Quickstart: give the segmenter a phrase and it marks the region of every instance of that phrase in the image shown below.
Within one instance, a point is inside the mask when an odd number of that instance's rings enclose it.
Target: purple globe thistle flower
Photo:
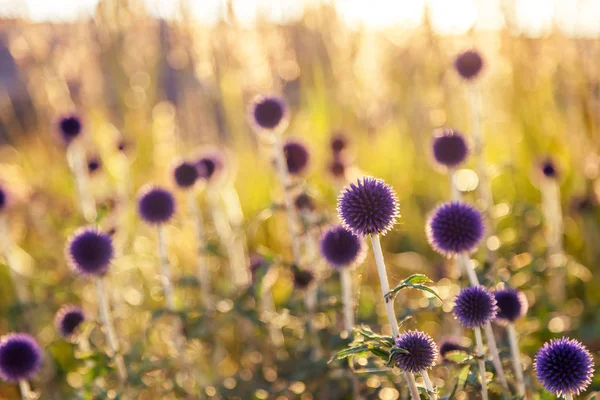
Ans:
[[[306,171],[308,165],[310,160],[310,155],[307,148],[304,144],[297,140],[292,139],[288,139],[284,145],[283,149],[286,159],[288,171],[291,175],[297,175],[301,174]]]
[[[67,144],[79,136],[82,130],[82,123],[80,118],[76,115],[68,115],[59,119],[58,124],[58,129],[63,139]]]
[[[186,189],[192,187],[196,182],[199,176],[198,170],[196,166],[189,162],[184,161],[180,163],[174,168],[173,173],[175,182],[179,188]]]
[[[175,200],[172,194],[168,191],[159,187],[149,187],[141,192],[138,202],[138,211],[141,217],[149,224],[159,224],[166,223],[173,215],[175,211]]]
[[[439,353],[441,357],[445,359],[446,354],[447,354],[453,351],[465,351],[465,347],[459,344],[459,343],[456,339],[450,338],[446,338],[448,339],[443,339],[439,346]]]
[[[30,335],[23,333],[12,333],[3,336],[0,340],[0,377],[4,380],[10,382],[17,382],[21,380],[28,380],[34,376],[40,368],[42,360],[42,352],[36,340]]]
[[[311,212],[315,210],[315,204],[314,200],[309,194],[305,193],[301,193],[295,198],[294,203],[295,207],[300,211],[304,211]]]
[[[337,132],[331,139],[330,143],[331,149],[335,157],[339,156],[346,148],[348,144],[347,141],[347,137],[341,132]]]
[[[511,288],[505,288],[505,289],[493,292],[498,307],[497,320],[504,322],[513,322],[520,317],[526,314],[528,307],[527,299],[525,297],[523,293]]]
[[[383,180],[371,177],[365,177],[358,179],[356,183],[352,183],[344,189],[338,198],[337,207],[338,214],[343,226],[357,235],[386,234],[393,226],[399,216],[399,206],[397,197],[392,187],[385,183]]]
[[[288,117],[289,111],[286,103],[281,97],[260,95],[255,97],[251,103],[249,110],[251,124],[256,131],[267,131],[271,132],[276,131],[282,131],[287,126],[289,115]]]
[[[347,229],[342,226],[338,225],[332,227],[325,232],[320,241],[320,251],[325,260],[335,268],[340,268],[347,267],[360,262],[365,254],[364,249],[364,243],[362,239]]]
[[[497,307],[495,298],[487,289],[481,286],[469,286],[461,291],[456,297],[453,312],[456,318],[465,328],[473,328],[482,326],[495,319],[497,312]]]
[[[86,320],[84,312],[80,307],[73,305],[65,305],[59,309],[55,316],[55,327],[62,337],[68,339],[74,336],[82,323]]]
[[[594,364],[592,356],[583,344],[574,339],[564,337],[559,339],[555,339],[545,343],[536,356],[534,363],[534,367],[538,379],[544,388],[555,395],[577,395],[586,390],[591,381],[594,370]]]
[[[224,166],[224,159],[222,154],[216,152],[205,155],[196,162],[196,167],[198,171],[198,178],[207,181],[211,181],[223,170]]]
[[[301,269],[295,266],[292,271],[293,273],[293,277],[294,287],[301,290],[305,289],[314,282],[315,277],[313,272],[307,269]]]
[[[544,176],[549,179],[555,179],[559,177],[558,171],[556,165],[553,161],[553,160],[549,158],[541,162],[540,169],[541,171]]]
[[[481,56],[477,51],[473,50],[467,50],[457,56],[455,60],[455,67],[460,76],[465,79],[470,80],[474,78],[479,74],[482,69],[484,64],[483,60]]]
[[[100,158],[96,156],[93,156],[88,159],[87,165],[88,169],[88,173],[92,174],[100,169],[102,165]]]
[[[396,353],[393,360],[400,369],[413,373],[417,373],[423,370],[432,368],[435,364],[437,357],[437,347],[431,336],[419,331],[407,331],[399,336],[396,340],[395,347],[406,350],[410,353]]]
[[[345,178],[346,174],[346,165],[343,160],[337,158],[332,161],[331,162],[328,167],[329,171],[333,177],[337,179],[341,179]]]
[[[74,270],[83,275],[95,275],[100,276],[106,273],[114,256],[114,249],[111,237],[107,234],[100,231],[94,228],[83,228],[74,233],[69,240],[66,249],[67,259]]]
[[[445,255],[452,255],[464,252],[473,252],[483,238],[485,229],[482,216],[480,212],[470,205],[460,202],[449,202],[441,205],[435,209],[428,221],[426,228],[427,239],[434,250]]]
[[[432,147],[434,157],[437,163],[449,168],[457,167],[465,161],[469,152],[468,146],[466,140],[461,133],[452,129],[441,129],[434,132],[434,138]]]

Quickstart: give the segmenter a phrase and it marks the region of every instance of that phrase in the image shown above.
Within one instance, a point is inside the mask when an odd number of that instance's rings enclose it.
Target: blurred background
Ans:
[[[233,228],[245,233],[247,255],[257,251],[289,260],[290,253],[284,215],[276,210],[281,198],[268,147],[249,128],[246,107],[255,94],[282,93],[291,107],[291,124],[285,135],[301,139],[311,150],[310,170],[298,184],[315,198],[321,227],[336,220],[335,199],[347,180],[364,173],[383,178],[397,190],[403,216],[394,230],[383,239],[392,286],[413,272],[430,275],[444,302],[408,291],[398,313],[415,316],[408,326],[425,330],[439,341],[458,285],[449,265],[427,245],[424,227],[428,212],[449,197],[448,177],[432,163],[431,142],[433,129],[449,126],[471,135],[470,88],[453,69],[454,58],[463,50],[476,48],[484,57],[484,69],[477,82],[482,104],[481,125],[486,141],[485,153],[494,200],[491,233],[477,258],[483,266],[488,251],[495,254],[488,285],[504,281],[524,291],[530,303],[529,316],[518,324],[529,383],[533,356],[543,341],[564,334],[579,338],[596,354],[600,348],[600,321],[596,312],[600,299],[600,213],[598,206],[600,159],[600,2],[593,0],[423,0],[405,1],[369,0],[232,0],[174,1],[148,0],[0,0],[0,181],[16,195],[9,215],[15,258],[31,292],[29,307],[17,306],[7,270],[0,269],[0,333],[26,328],[47,348],[48,360],[37,384],[49,399],[73,398],[87,387],[94,398],[117,398],[115,383],[101,370],[82,370],[71,345],[59,339],[52,324],[55,311],[65,302],[80,303],[93,314],[96,308],[93,284],[72,274],[61,253],[68,236],[86,222],[79,213],[75,187],[55,128],[58,116],[76,111],[84,121],[86,157],[99,160],[102,167],[90,172],[90,188],[99,206],[99,225],[116,231],[119,256],[110,275],[115,321],[135,381],[124,398],[184,398],[192,393],[201,398],[346,398],[342,363],[327,364],[330,355],[344,346],[340,331],[337,281],[331,271],[322,276],[318,319],[325,355],[317,362],[306,357],[301,292],[294,288],[291,272],[281,267],[273,285],[273,299],[288,348],[283,352],[267,347],[263,320],[251,312],[256,303],[236,300],[210,207],[203,206],[217,303],[215,314],[205,316],[193,282],[195,246],[183,196],[178,195],[178,214],[168,229],[171,262],[178,285],[177,305],[187,316],[189,359],[198,364],[195,380],[171,365],[162,327],[170,327],[160,312],[164,300],[156,277],[155,232],[137,220],[134,199],[139,188],[150,182],[173,188],[171,166],[177,157],[192,157],[209,147],[227,153],[228,181],[223,188],[241,204],[241,218],[231,218]],[[560,307],[549,303],[545,277],[547,265],[538,163],[550,156],[558,166],[567,260],[567,298]],[[354,274],[358,323],[385,324],[372,255]],[[369,397],[390,400],[400,398],[401,377],[388,373],[359,375]],[[331,174],[330,138],[341,131],[350,141],[345,178]],[[456,181],[468,201],[475,202],[478,180],[473,159],[460,171]],[[443,367],[433,380],[448,395],[455,383],[443,379],[453,368]],[[0,383],[0,397],[15,399],[15,388]],[[249,325],[236,323],[246,317]]]

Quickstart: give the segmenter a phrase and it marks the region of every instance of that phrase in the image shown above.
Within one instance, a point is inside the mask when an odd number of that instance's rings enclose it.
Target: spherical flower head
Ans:
[[[347,144],[347,139],[345,135],[341,132],[337,132],[331,139],[330,143],[331,149],[333,153],[336,157],[340,155],[346,148],[348,143]]]
[[[224,159],[222,154],[215,152],[216,153],[206,154],[196,162],[196,166],[198,173],[198,178],[209,182],[214,180],[224,168]]]
[[[481,286],[469,286],[461,291],[456,297],[453,311],[454,315],[462,325],[467,328],[473,328],[482,326],[495,319],[497,312],[496,300],[489,290]]]
[[[346,165],[344,161],[338,158],[337,158],[330,162],[329,167],[329,171],[333,177],[333,178],[337,179],[341,179],[345,178],[346,174]]]
[[[476,78],[482,69],[484,64],[483,60],[481,56],[477,51],[473,50],[468,50],[458,55],[455,61],[455,67],[460,76],[466,80],[470,80]]]
[[[68,115],[59,119],[58,124],[58,129],[63,139],[67,144],[79,136],[82,130],[82,123],[80,118],[76,115]]]
[[[283,149],[286,159],[288,171],[291,175],[297,175],[301,174],[306,171],[307,167],[309,163],[310,157],[309,151],[305,145],[299,141],[292,139],[288,139],[284,145]]]
[[[392,187],[385,183],[383,180],[371,177],[364,177],[358,179],[356,183],[352,183],[344,189],[338,198],[337,205],[338,214],[343,226],[357,235],[386,234],[393,226],[399,216],[399,206],[397,197]]]
[[[465,349],[456,339],[449,338],[442,340],[442,341],[439,346],[439,353],[441,357],[445,359],[446,354],[447,354],[453,351],[464,351]]]
[[[94,228],[84,228],[73,234],[69,240],[66,248],[67,258],[74,270],[84,275],[92,275],[101,276],[106,273],[114,256],[114,249],[111,237],[109,235]]]
[[[419,331],[407,331],[399,336],[396,340],[395,347],[407,350],[410,354],[402,353],[396,353],[394,356],[394,361],[399,368],[405,371],[413,373],[417,373],[423,370],[432,368],[435,364],[437,357],[437,347],[431,336]]]
[[[286,103],[281,97],[260,95],[255,97],[251,103],[249,111],[251,124],[256,131],[279,132],[283,131],[287,127],[289,115],[288,107]]]
[[[497,291],[493,293],[496,300],[498,309],[497,320],[504,322],[513,322],[517,319],[526,314],[528,307],[527,301],[523,293],[511,288],[505,288],[505,289]]]
[[[159,187],[152,187],[142,191],[138,201],[138,211],[141,217],[149,224],[162,224],[168,222],[175,212],[175,200],[172,194],[168,191]]]
[[[468,155],[469,151],[467,143],[464,137],[460,132],[450,129],[444,129],[434,132],[433,149],[433,154],[436,162],[446,167],[451,168],[457,167],[465,161]]]
[[[28,380],[34,376],[40,368],[42,360],[42,352],[36,340],[30,335],[23,333],[11,333],[0,338],[0,377],[4,380],[10,382],[17,382],[21,380]]]
[[[591,381],[594,371],[594,364],[592,356],[586,348],[577,340],[564,337],[559,339],[555,339],[545,343],[536,356],[534,363],[534,367],[538,379],[544,388],[557,396],[569,394],[573,395],[577,395],[586,390]]]
[[[293,275],[294,287],[302,290],[307,288],[314,281],[315,277],[312,271],[306,269],[302,269],[295,267],[293,270]]]
[[[300,211],[312,212],[315,208],[315,202],[314,200],[309,194],[305,193],[301,193],[295,198],[294,203],[295,207]]]
[[[320,241],[320,250],[322,255],[329,264],[336,269],[351,266],[358,263],[363,260],[365,255],[363,238],[359,237],[343,226],[338,225],[330,228],[324,233]]]
[[[461,202],[449,202],[441,205],[433,212],[426,225],[426,234],[429,242],[433,249],[442,254],[447,255],[452,255],[461,253],[474,251],[483,238],[485,229],[481,213],[472,206]]]
[[[100,158],[93,156],[88,159],[88,165],[87,163],[89,173],[92,174],[99,170],[101,168],[102,164]]]
[[[548,158],[541,163],[540,167],[541,173],[542,171],[543,176],[549,179],[554,179],[558,178],[559,174],[558,175],[558,170],[553,160]]]
[[[175,182],[179,188],[186,189],[192,187],[196,182],[199,175],[197,167],[192,163],[184,161],[180,163],[174,168],[173,173]]]
[[[73,337],[77,333],[78,329],[85,320],[85,315],[83,311],[80,307],[73,305],[65,305],[56,313],[55,320],[55,325],[57,330],[62,337],[69,339]]]

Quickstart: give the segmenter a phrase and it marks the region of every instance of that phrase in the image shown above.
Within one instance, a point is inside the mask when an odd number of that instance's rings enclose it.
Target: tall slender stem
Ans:
[[[170,311],[174,311],[175,307],[174,292],[171,281],[171,275],[167,252],[167,247],[164,229],[163,225],[158,225],[157,227],[159,255],[161,270],[160,278],[165,298],[166,308]]]
[[[449,168],[448,171],[449,183],[451,196],[451,200],[454,201],[459,201],[461,198],[461,193],[456,185],[455,181],[455,177],[456,169],[454,168]]]
[[[508,384],[506,380],[503,367],[499,355],[492,327],[489,321],[485,326],[485,332],[489,350],[496,373],[500,382],[504,388],[508,388]],[[462,253],[458,255],[461,264],[464,266],[472,286],[481,286],[471,260],[467,253]]]
[[[14,248],[10,232],[8,221],[8,216],[3,213],[0,217],[0,241],[2,244],[2,251],[10,274],[13,282],[17,299],[20,304],[28,303],[31,299],[30,293],[25,283],[25,278],[17,270],[18,261],[16,257],[14,257]]]
[[[208,268],[208,263],[204,254],[205,240],[202,215],[199,209],[194,190],[188,190],[187,193],[189,209],[190,209],[190,217],[192,220],[197,243],[197,277],[200,284],[202,302],[205,308],[209,310],[212,309],[212,303],[210,297],[211,288],[210,287],[210,274]]]
[[[474,330],[476,342],[477,349],[478,363],[481,379],[482,393],[482,399],[487,400],[488,398],[487,383],[484,357],[483,343],[482,338],[481,331],[479,327],[475,327]]]
[[[126,381],[128,376],[123,357],[120,353],[120,347],[115,330],[112,319],[109,302],[106,293],[104,282],[104,278],[100,277],[95,280],[97,292],[100,320],[105,330],[106,338],[116,366],[119,377],[122,382]]]
[[[520,358],[520,354],[518,342],[515,328],[513,323],[509,323],[507,327],[508,334],[512,357],[513,365],[517,386],[518,393],[521,397],[525,396],[525,387],[523,377],[523,373]]]
[[[83,215],[87,222],[93,222],[97,217],[95,202],[89,187],[89,180],[84,152],[82,143],[78,140],[76,140],[68,146],[67,155],[69,164],[74,175],[79,199]]]
[[[21,379],[23,380],[19,380],[19,386],[21,394],[23,400],[30,400],[32,399],[32,395],[30,386],[28,381]]]
[[[548,262],[550,269],[550,289],[549,291],[551,298],[555,304],[562,304],[565,300],[566,296],[565,279],[565,267],[563,247],[563,221],[560,196],[560,189],[556,179],[542,179],[541,185],[542,203],[542,209],[546,225],[545,235],[547,246],[547,252]]]
[[[573,400],[573,395],[569,393],[570,394],[565,394],[564,397],[565,400]]]
[[[344,328],[350,336],[352,334],[352,330],[355,324],[354,314],[353,310],[352,291],[352,283],[351,276],[349,268],[342,268],[339,272],[340,276],[342,297],[342,301],[344,313]]]
[[[399,332],[398,322],[395,314],[393,301],[385,295],[390,292],[389,283],[379,236],[380,235],[374,234],[370,235],[375,259],[381,286],[389,324],[392,332],[392,336],[394,339],[398,337],[400,333]],[[412,373],[405,371],[403,372],[413,400],[418,400],[420,398],[414,377]]]
[[[426,369],[425,369],[420,372],[425,384],[426,390],[427,388],[429,398],[432,400],[438,399],[434,391],[434,388],[428,373]]]

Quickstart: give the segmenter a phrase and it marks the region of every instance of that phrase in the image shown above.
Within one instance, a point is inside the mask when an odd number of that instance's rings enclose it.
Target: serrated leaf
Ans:
[[[393,289],[389,292],[385,294],[385,298],[389,301],[393,301],[399,292],[399,291],[403,289],[410,288],[428,292],[436,297],[441,300],[442,300],[436,292],[431,288],[421,284],[424,283],[432,282],[428,277],[422,274],[413,274],[401,282]]]
[[[340,351],[333,356],[332,355],[331,359],[327,362],[330,363],[334,360],[341,360],[346,358],[350,356],[362,354],[367,353],[370,351],[369,345],[365,344],[363,345],[362,345],[350,347]]]
[[[371,352],[373,354],[383,360],[387,362],[389,362],[390,357],[390,353],[386,350],[380,347],[381,346],[368,345]]]

